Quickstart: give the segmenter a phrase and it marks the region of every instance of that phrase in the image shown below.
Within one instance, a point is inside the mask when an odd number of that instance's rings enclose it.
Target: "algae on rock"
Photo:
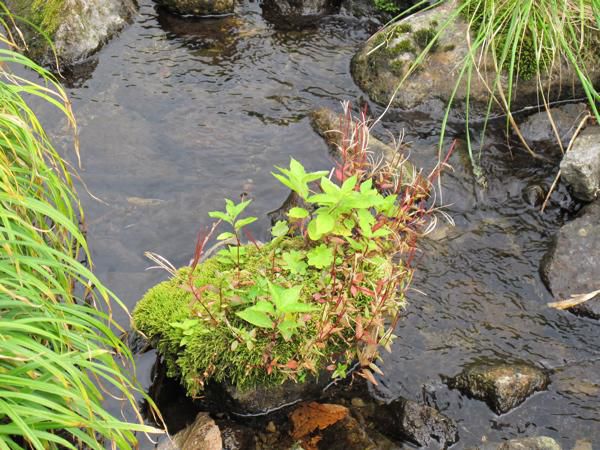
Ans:
[[[14,15],[24,20],[15,22],[16,26],[24,32],[27,50],[31,57],[43,64],[53,64],[57,58],[60,64],[68,66],[80,62],[93,53],[132,19],[137,7],[135,0],[6,0],[5,4]]]

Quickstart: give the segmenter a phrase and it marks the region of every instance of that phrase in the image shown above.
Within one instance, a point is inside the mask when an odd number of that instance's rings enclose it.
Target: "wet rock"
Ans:
[[[392,107],[404,110],[429,110],[431,114],[444,114],[445,108],[437,108],[439,101],[445,106],[453,95],[457,80],[457,67],[465,58],[468,52],[468,24],[460,17],[443,31],[432,50],[425,58],[419,69],[413,72],[404,83],[402,89],[396,89],[415,59],[439,31],[441,26],[454,11],[459,0],[454,0],[441,3],[439,7],[414,14],[377,33],[366,42],[352,60],[352,74],[356,83],[374,102],[386,106],[393,96]],[[470,91],[470,115],[472,119],[481,118],[486,115],[490,94],[487,86],[492,86],[498,75],[489,61],[481,66],[480,76],[472,76]],[[560,99],[569,99],[579,95],[581,90],[575,73],[564,64],[557,76],[542,75],[542,84],[552,83],[549,97],[552,101]],[[514,90],[511,106],[513,110],[539,104],[537,79],[528,80],[520,79]],[[467,96],[467,81],[465,76],[454,95],[453,109],[464,113]],[[594,82],[600,80],[600,64],[591,63],[589,75]],[[501,84],[507,86],[506,74],[500,74]],[[493,102],[494,111],[501,111],[500,107]]]
[[[314,20],[322,16],[338,11],[341,4],[341,0],[264,0],[262,4],[263,15],[268,20],[284,27],[298,25],[314,24]]]
[[[536,391],[544,390],[549,383],[548,377],[542,370],[525,363],[518,363],[510,364],[501,362],[493,363],[474,363],[466,366],[460,374],[453,378],[447,379],[446,382],[450,388],[459,390],[470,397],[485,401],[492,410],[498,414],[504,414],[522,403]]]
[[[467,450],[561,450],[561,447],[553,438],[542,436],[533,437],[514,439],[499,443],[485,443],[475,447],[471,447]]]
[[[232,421],[219,421],[218,425],[221,431],[221,436],[223,444],[223,450],[246,450],[252,448],[255,432],[251,428],[244,426]]]
[[[579,135],[576,139],[571,150],[566,153],[560,164],[561,174],[561,178],[568,186],[573,196],[580,200],[588,202],[596,199],[600,190],[600,126],[596,125],[588,128]]]
[[[287,198],[281,206],[275,210],[270,212],[267,214],[270,219],[272,225],[274,225],[279,221],[288,221],[288,213],[292,208],[297,207],[303,208],[309,211],[314,211],[314,205],[306,203],[295,191],[291,191]]]
[[[51,18],[51,23],[41,28],[51,39],[55,46],[56,54],[62,66],[71,66],[84,60],[97,50],[109,39],[131,21],[137,9],[135,0],[81,0],[65,1],[59,13],[42,10],[33,10],[31,2],[20,0],[6,0],[6,5],[14,14],[31,21],[39,26],[39,17]],[[54,54],[47,40],[31,27],[20,25],[21,29],[25,32],[25,39],[29,46],[30,56],[40,63],[51,65],[55,62]]]
[[[572,450],[593,450],[592,444],[590,440],[585,439],[581,439],[583,440],[577,440]]]
[[[179,432],[170,439],[165,440],[158,446],[158,450],[223,450],[223,444],[219,428],[209,414],[203,412],[198,414],[195,421],[190,426]]]
[[[529,205],[533,207],[538,207],[542,205],[547,195],[547,187],[539,184],[529,184],[523,189],[522,194],[524,201]]]
[[[183,15],[206,16],[228,14],[233,13],[235,2],[234,0],[156,0],[157,3],[172,12]]]
[[[296,383],[289,381],[277,386],[259,387],[243,391],[227,383],[208,383],[205,388],[206,399],[210,402],[212,408],[216,411],[227,411],[241,416],[248,415],[262,415],[289,407],[303,401],[316,399],[322,394],[322,390],[330,380],[328,374],[324,374],[317,379],[311,378],[302,383]]]
[[[535,149],[541,147],[556,146],[557,142],[557,138],[552,123],[553,121],[563,149],[567,148],[574,134],[584,117],[588,114],[589,108],[587,104],[583,103],[576,103],[574,104],[568,104],[552,108],[548,111],[543,110],[528,117],[519,127],[521,133],[528,145]],[[553,120],[550,120],[549,114]]]
[[[567,299],[572,295],[585,294],[600,289],[600,201],[596,201],[583,208],[576,218],[563,226],[559,231],[552,245],[542,260],[540,271],[544,282],[556,299]],[[596,297],[569,309],[573,313],[591,318],[600,319],[600,295]]]
[[[332,152],[337,153],[342,145],[343,138],[340,130],[344,124],[343,117],[327,108],[320,108],[310,112],[310,119],[313,130],[323,138]],[[373,153],[375,159],[384,158],[389,162],[398,161],[399,151],[395,148],[382,142],[373,136],[369,136],[369,141],[368,150]],[[403,166],[407,179],[411,179],[416,173],[414,166],[407,161],[403,161]],[[400,148],[400,150],[405,150],[405,148]]]
[[[411,400],[400,398],[381,408],[381,413],[376,415],[379,421],[378,425],[381,429],[382,433],[387,434],[396,439],[407,440],[421,446],[428,446],[428,448],[446,448],[458,441],[458,430],[455,422],[434,408],[420,404]]]
[[[379,448],[377,444],[368,436],[367,432],[354,417],[349,416],[322,431],[321,439],[318,444],[318,449],[329,450],[375,450]]]

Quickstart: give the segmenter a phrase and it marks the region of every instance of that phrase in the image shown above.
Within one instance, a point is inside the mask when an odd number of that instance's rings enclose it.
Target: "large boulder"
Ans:
[[[220,15],[233,13],[235,4],[235,0],[155,0],[159,5],[163,6],[172,12],[183,15],[205,16]]]
[[[600,289],[600,200],[584,207],[577,217],[562,227],[555,238],[553,244],[542,260],[541,271],[542,278],[548,288],[557,300],[563,300],[575,295],[586,294]],[[600,295],[570,309],[571,312],[584,316],[600,319]]]
[[[577,129],[583,120],[589,113],[589,105],[584,103],[570,103],[563,105],[551,108],[547,111],[544,109],[530,116],[518,126],[523,137],[529,146],[533,148],[545,148],[556,146],[559,137],[563,150],[567,148]]]
[[[536,391],[544,390],[549,383],[548,376],[542,370],[525,363],[484,362],[467,365],[460,374],[446,381],[450,388],[457,389],[469,396],[486,402],[491,409],[498,414],[504,414],[522,403]]]
[[[457,0],[449,0],[436,8],[414,14],[378,32],[365,43],[352,60],[352,73],[356,82],[374,102],[385,106],[393,96],[392,107],[407,110],[416,109],[426,111],[433,116],[444,114],[444,106],[454,96],[454,108],[464,118],[465,104],[469,90],[470,112],[471,119],[486,115],[490,96],[488,86],[493,86],[498,74],[490,61],[482,65],[479,75],[474,73],[468,90],[465,76],[454,94],[461,66],[469,51],[468,23],[460,16],[442,30],[444,24],[455,12]],[[579,84],[576,74],[564,63],[562,68],[551,75],[542,75],[541,80],[544,86],[551,86],[547,93],[550,100],[573,97],[580,94]],[[539,104],[538,84],[534,77],[528,80],[520,79],[514,87],[511,108],[515,109]],[[442,33],[418,69],[408,76],[400,89],[399,85],[410,66],[438,32]],[[600,64],[589,63],[589,75],[595,81],[600,79]],[[499,76],[504,87],[508,86],[506,74]],[[500,111],[499,105],[493,103],[493,111]]]
[[[29,0],[6,0],[6,5],[13,14],[23,18],[41,29],[46,36],[41,35],[34,27],[27,26],[24,22],[16,24],[24,33],[30,56],[40,63],[52,65],[57,57],[61,66],[71,66],[84,60],[96,51],[109,39],[127,25],[132,19],[137,9],[136,0],[55,0],[44,2],[33,2]],[[53,51],[48,39],[54,43],[56,55]]]
[[[595,200],[600,192],[600,126],[596,125],[585,129],[576,139],[571,150],[566,153],[560,165],[562,180],[568,185],[573,196],[580,200],[588,202]]]

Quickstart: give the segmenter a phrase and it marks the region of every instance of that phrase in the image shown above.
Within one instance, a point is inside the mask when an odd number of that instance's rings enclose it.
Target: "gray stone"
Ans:
[[[458,0],[449,0],[438,7],[414,14],[379,32],[370,38],[359,50],[352,61],[352,74],[357,84],[374,102],[386,106],[393,96],[392,107],[404,110],[426,110],[432,115],[444,115],[445,109],[437,106],[440,101],[445,106],[452,97],[460,70],[460,62],[464,60],[468,52],[468,23],[460,17],[442,31],[434,48],[425,58],[419,68],[408,76],[401,89],[397,89],[408,69],[425,46],[423,40],[438,33],[440,27],[455,11]],[[464,117],[466,98],[469,90],[470,114],[472,119],[483,118],[486,114],[490,96],[488,86],[493,86],[498,75],[492,62],[483,60],[478,74],[474,74],[468,91],[466,76],[459,85],[454,96],[453,111]],[[574,98],[582,93],[576,73],[564,64],[551,75],[541,75],[543,86],[550,86],[546,93],[551,101]],[[535,76],[529,80],[521,79],[516,83],[510,108],[514,110],[539,104],[537,80]],[[600,80],[600,64],[589,63],[589,77],[595,82]],[[504,73],[499,76],[502,86],[508,86],[507,77]],[[494,101],[492,107],[494,112],[502,112],[502,108]]]
[[[185,15],[205,16],[229,14],[234,12],[235,0],[154,0],[160,5],[175,13]]]
[[[137,9],[135,0],[71,0],[65,1],[59,16],[61,21],[53,26],[57,28],[50,31],[50,37],[54,43],[57,57],[61,65],[69,66],[82,61],[96,51],[109,39],[131,21]],[[54,55],[46,39],[39,36],[37,32],[30,28],[24,27],[26,41],[30,44],[30,56],[40,63],[47,64],[53,64],[55,60]],[[13,13],[22,17],[30,18],[41,11],[31,11],[31,3],[23,0],[9,0],[5,3]]]
[[[467,449],[470,450],[561,450],[561,446],[552,438],[543,436],[531,437],[514,439],[499,443],[486,443]]]
[[[600,200],[585,206],[575,219],[569,222],[562,227],[555,238],[552,245],[542,260],[540,271],[543,280],[548,288],[557,300],[564,300],[573,295],[586,294],[600,289]],[[574,314],[600,319],[600,295],[570,309]]]
[[[334,12],[338,10],[342,0],[263,0],[262,5],[263,15],[269,20],[281,25],[294,25],[306,23],[313,23],[314,19]]]
[[[580,200],[589,202],[595,200],[600,190],[600,126],[595,126],[589,127],[578,136],[571,150],[566,153],[560,165],[562,180],[568,185],[573,196]]]
[[[549,383],[549,378],[542,370],[525,363],[482,362],[484,363],[474,363],[466,366],[460,374],[445,381],[451,389],[457,389],[468,396],[485,401],[492,410],[498,414],[504,414],[522,403],[536,391],[544,390]]]
[[[197,415],[195,421],[191,425],[177,433],[171,438],[163,440],[158,446],[156,450],[223,450],[223,444],[219,428],[208,413],[202,412]]]
[[[205,387],[205,394],[208,401],[213,405],[215,410],[231,412],[241,416],[246,415],[265,414],[286,408],[302,401],[314,400],[321,396],[323,388],[330,382],[330,375],[324,372],[318,379],[314,377],[308,377],[304,383],[287,381],[280,385],[264,387],[259,386],[251,389],[241,390],[228,383],[208,383]]]
[[[584,103],[573,103],[551,108],[547,111],[543,110],[528,117],[519,127],[521,133],[528,145],[533,148],[556,146],[557,142],[557,133],[563,149],[567,148],[575,132],[583,119],[589,112],[589,106]],[[552,121],[556,129],[556,133],[552,125]]]
[[[378,425],[383,433],[393,438],[410,441],[418,445],[430,448],[446,448],[458,441],[458,430],[455,422],[435,409],[407,399],[400,398],[382,407],[380,414],[376,414]]]

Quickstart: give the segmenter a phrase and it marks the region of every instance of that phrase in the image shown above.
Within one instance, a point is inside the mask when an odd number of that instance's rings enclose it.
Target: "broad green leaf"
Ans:
[[[232,224],[232,219],[226,214],[222,212],[218,211],[213,211],[208,213],[209,217],[214,218],[220,219],[226,222],[227,223]]]
[[[309,224],[307,228],[308,235],[311,240],[316,241],[320,239],[322,235],[317,231],[316,221],[314,218]]]
[[[220,234],[219,234],[216,239],[219,241],[227,240],[230,239],[235,238],[235,234],[230,232],[224,232]]]
[[[305,313],[312,312],[319,309],[319,308],[313,305],[297,302],[298,303],[293,303],[285,306],[283,310],[283,312],[288,313]]]
[[[322,244],[308,252],[308,264],[315,267],[320,269],[331,266],[333,259],[333,250],[325,245],[326,244]]]
[[[335,219],[329,212],[325,211],[318,211],[316,218],[314,219],[317,233],[322,236],[332,231],[335,225]]]
[[[283,253],[282,257],[288,270],[293,274],[302,274],[306,273],[307,264],[304,260],[306,255],[302,252],[295,250],[291,250],[291,251]]]
[[[284,236],[288,233],[289,229],[289,227],[285,221],[278,221],[271,229],[271,231],[272,235],[276,238]]]
[[[301,219],[305,218],[309,216],[309,212],[306,209],[298,207],[294,207],[289,210],[288,215],[291,218],[297,219]]]
[[[275,314],[275,310],[272,303],[264,300],[258,302],[253,306],[248,309],[250,309],[271,314]]]
[[[251,307],[236,313],[236,315],[244,320],[249,323],[258,327],[265,328],[273,328],[273,322],[270,318],[265,312],[257,311]]]
[[[245,226],[250,224],[256,221],[258,219],[255,217],[248,217],[235,222],[235,229],[238,230],[244,227]]]

